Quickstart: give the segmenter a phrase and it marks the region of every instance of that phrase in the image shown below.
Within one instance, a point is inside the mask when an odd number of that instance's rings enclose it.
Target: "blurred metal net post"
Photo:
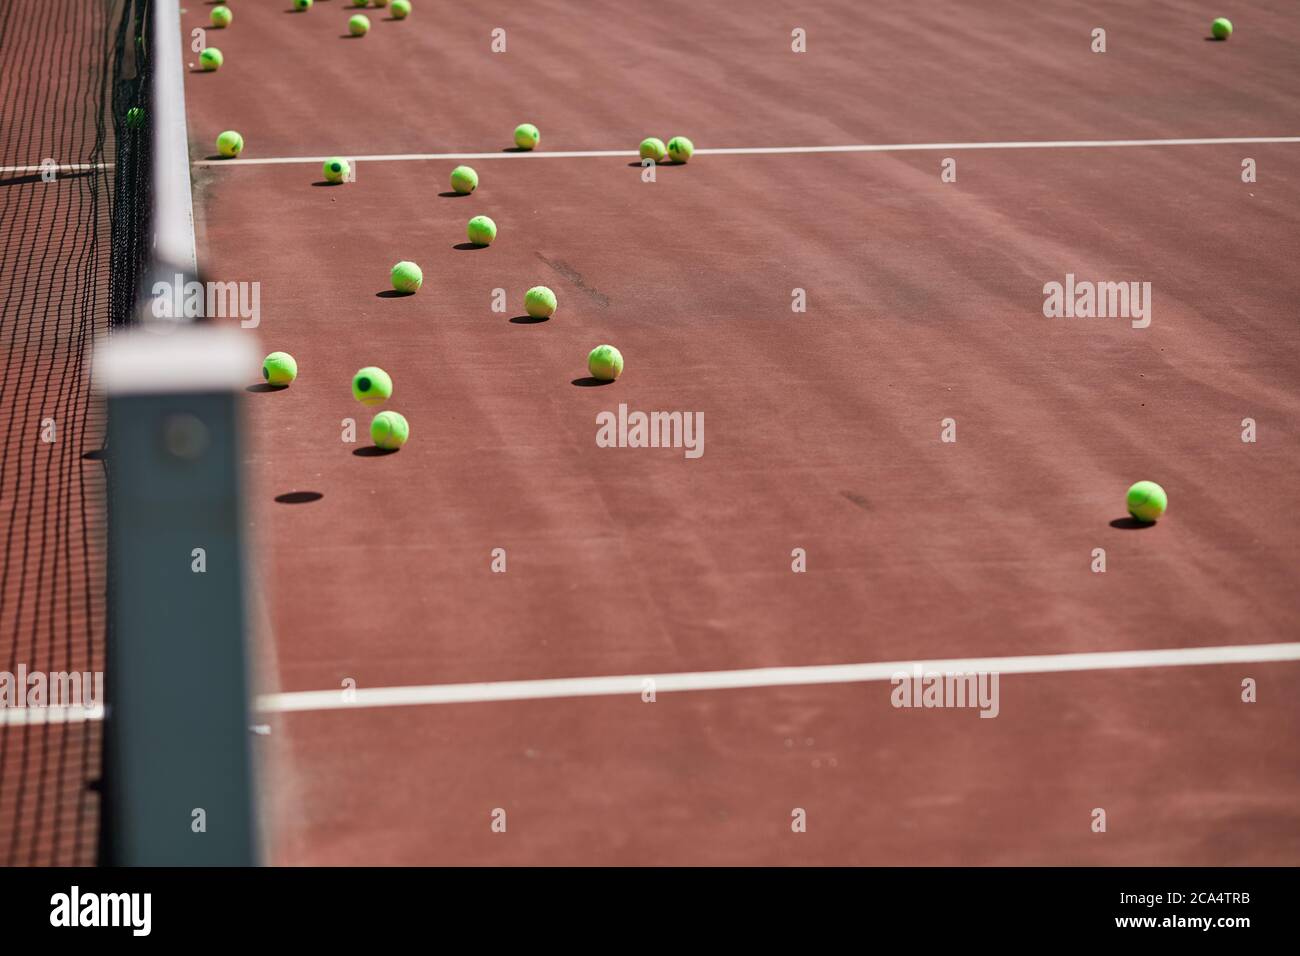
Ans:
[[[109,607],[112,640],[106,732],[112,752],[107,825],[112,828],[110,863],[125,865],[246,865],[256,862],[249,727],[248,665],[239,464],[240,452],[238,393],[256,359],[254,347],[237,332],[191,327],[166,336],[139,330],[112,337],[98,352],[95,374],[109,401],[109,472],[114,494],[109,512],[109,558],[114,569]]]
[[[198,279],[186,129],[178,0],[150,0],[147,35],[150,81],[152,256],[141,265],[134,328],[111,335],[96,349],[94,376],[108,404],[109,546],[110,575],[107,708],[105,715],[105,862],[114,865],[247,865],[259,863],[249,725],[250,685],[241,481],[240,395],[258,361],[255,343],[245,331],[220,329],[181,317],[157,319],[150,298]]]

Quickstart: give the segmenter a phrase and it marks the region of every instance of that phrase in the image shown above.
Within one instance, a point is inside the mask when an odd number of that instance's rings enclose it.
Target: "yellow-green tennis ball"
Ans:
[[[383,8],[387,6],[389,0],[372,0],[373,4],[376,8]]]
[[[672,161],[676,163],[687,163],[691,157],[695,148],[692,141],[685,137],[677,136],[670,139],[666,146],[667,152]]]
[[[354,36],[363,36],[370,30],[370,21],[366,16],[358,14],[353,16],[349,20],[348,25],[350,33]]]
[[[132,107],[127,111],[126,118],[126,124],[129,129],[137,129],[143,126],[145,122],[145,111],[139,107]]]
[[[540,132],[536,126],[528,123],[518,125],[514,132],[514,140],[517,147],[527,150],[532,150],[537,146],[540,140]]]
[[[1220,40],[1225,40],[1229,38],[1234,30],[1231,22],[1227,18],[1219,17],[1212,22],[1211,31],[1215,39]]]
[[[415,293],[422,287],[422,272],[419,266],[409,261],[400,261],[393,266],[391,272],[391,280],[394,290],[405,293]]]
[[[467,235],[470,242],[480,246],[490,245],[495,239],[497,235],[497,228],[495,222],[489,217],[480,215],[470,219],[467,225]]]
[[[407,0],[392,0],[391,9],[391,15],[396,19],[404,19],[411,13],[411,3]]]
[[[555,313],[557,306],[557,299],[553,291],[549,287],[539,286],[528,289],[525,295],[525,309],[528,315],[535,318],[547,318]]]
[[[288,353],[277,351],[267,355],[262,366],[262,375],[267,383],[273,385],[287,385],[294,381],[297,375],[297,367],[296,360]]]
[[[323,165],[323,175],[326,181],[333,183],[340,183],[346,180],[350,171],[350,165],[347,160],[339,157],[335,157],[326,160]]]
[[[202,69],[206,71],[214,71],[220,68],[224,61],[224,58],[220,50],[214,47],[208,47],[201,52],[199,58]]]
[[[391,397],[393,390],[392,378],[383,370],[377,367],[366,367],[357,371],[352,380],[352,394],[356,400],[367,406],[378,406]]]
[[[457,194],[468,194],[474,192],[478,185],[478,175],[473,168],[462,165],[453,169],[450,178],[451,187]]]
[[[210,15],[210,19],[214,28],[224,28],[230,25],[233,19],[233,13],[230,8],[224,5],[220,5],[213,7]]]
[[[293,0],[295,9],[299,11],[305,11],[311,8],[314,0]]]
[[[352,0],[352,5],[355,7],[363,7],[367,6],[368,0]]]
[[[371,437],[374,444],[380,448],[393,450],[401,448],[408,440],[410,432],[410,427],[405,417],[394,411],[386,410],[378,413],[371,422]]]
[[[1150,523],[1156,521],[1165,513],[1167,506],[1167,494],[1160,485],[1151,481],[1138,481],[1127,490],[1126,503],[1129,513],[1137,520]]]
[[[588,360],[588,368],[592,376],[600,380],[613,381],[621,375],[624,367],[623,357],[617,348],[607,344],[598,346],[589,353]]]
[[[650,137],[643,140],[639,147],[639,152],[641,160],[650,159],[657,163],[662,162],[667,154],[667,147],[663,141],[655,137]]]
[[[239,155],[244,147],[244,140],[241,134],[232,130],[228,130],[219,134],[216,143],[219,154],[225,157],[234,157]]]

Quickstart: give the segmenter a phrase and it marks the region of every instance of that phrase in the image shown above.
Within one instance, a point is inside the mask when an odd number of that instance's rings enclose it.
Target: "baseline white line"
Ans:
[[[355,689],[352,701],[345,700],[341,689],[270,694],[258,698],[257,708],[273,712],[335,710],[361,708],[641,694],[644,680],[653,679],[656,693],[884,681],[902,673],[910,675],[917,664],[926,672],[996,672],[1000,674],[1023,674],[1236,663],[1252,663],[1300,660],[1300,643],[1272,644],[1069,654],[780,667],[739,670],[388,687]]]
[[[910,676],[918,665],[924,673],[967,673],[1032,674],[1225,664],[1300,661],[1300,643],[1265,644],[1025,656],[918,660],[838,665],[814,665],[737,670],[386,687],[356,689],[350,702],[344,699],[342,689],[265,694],[256,698],[255,710],[266,713],[343,710],[364,708],[642,694],[645,680],[653,679],[656,693],[886,681],[901,673]],[[28,708],[0,708],[0,726],[53,724],[103,719],[103,708],[59,707]]]
[[[792,154],[1027,149],[1112,148],[1170,146],[1269,144],[1300,144],[1300,136],[1277,136],[1273,137],[1229,137],[1173,139],[1021,141],[991,142],[839,145],[835,146],[709,148],[696,149],[695,155],[769,155]],[[639,157],[636,150],[589,150],[585,151],[477,152],[350,155],[346,157],[357,162],[455,160]],[[321,163],[329,156],[277,157],[194,161],[194,165],[214,167]]]

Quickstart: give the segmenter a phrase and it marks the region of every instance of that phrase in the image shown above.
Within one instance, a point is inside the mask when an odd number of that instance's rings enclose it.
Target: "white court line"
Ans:
[[[833,146],[757,147],[695,149],[695,155],[757,155],[979,150],[1002,149],[1104,148],[1244,144],[1300,144],[1300,136],[1238,137],[1178,139],[1082,140],[899,144],[870,144]],[[356,162],[456,160],[630,157],[639,157],[637,150],[592,150],[588,151],[565,151],[430,153],[353,155],[341,154]],[[322,163],[328,156],[278,157],[195,161],[195,166],[230,166]]]
[[[901,673],[910,676],[918,665],[923,672],[1023,674],[1072,672],[1241,663],[1300,661],[1300,643],[1268,644],[982,658],[918,660],[838,665],[818,665],[715,671],[366,688],[355,689],[351,702],[344,699],[342,689],[265,694],[256,699],[256,711],[271,713],[356,709],[361,708],[627,695],[641,695],[646,679],[653,679],[656,693],[886,681]],[[102,707],[0,708],[0,726],[102,720]]]
[[[112,163],[100,163],[98,164],[60,164],[56,166],[57,171],[77,171],[111,169],[116,165]],[[27,166],[0,166],[0,173],[29,172],[41,172],[45,168],[39,165],[29,165]]]
[[[49,707],[8,707],[0,708],[0,727],[11,726],[75,723],[102,720],[104,713],[102,705],[90,708],[71,706],[51,706]]]
[[[656,692],[670,692],[886,681],[901,672],[910,675],[917,664],[925,671],[952,672],[1043,673],[1231,663],[1250,663],[1300,660],[1300,642],[1254,645],[1048,655],[761,668],[757,669],[409,686],[355,689],[353,701],[345,702],[342,689],[271,694],[258,698],[258,709],[276,712],[348,709],[356,708],[642,694],[645,680],[653,679]]]

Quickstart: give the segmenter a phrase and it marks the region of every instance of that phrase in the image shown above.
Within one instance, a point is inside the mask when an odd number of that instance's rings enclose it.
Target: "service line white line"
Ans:
[[[924,673],[965,673],[1032,674],[1205,665],[1300,661],[1300,643],[1265,644],[1025,656],[918,660],[855,664],[797,666],[736,670],[405,686],[355,689],[346,699],[342,689],[265,694],[256,699],[256,710],[265,713],[297,712],[458,703],[471,703],[642,694],[647,680],[653,680],[656,693],[886,681],[898,674],[912,675],[918,666]],[[102,720],[103,708],[47,707],[43,708],[0,708],[0,726]]]
[[[351,709],[356,708],[642,694],[647,679],[653,680],[656,693],[884,681],[901,672],[910,675],[918,664],[924,672],[996,672],[1000,674],[1022,674],[1235,663],[1252,663],[1300,660],[1300,643],[1274,644],[1048,655],[781,667],[737,670],[408,686],[356,689],[346,700],[342,689],[271,694],[258,698],[258,709],[277,712]]]
[[[1235,137],[1175,139],[1092,140],[1028,141],[900,144],[871,144],[826,146],[703,148],[695,150],[695,155],[774,155],[787,154],[1030,149],[1105,148],[1247,144],[1300,144],[1300,136],[1277,136],[1273,137]],[[544,151],[525,152],[505,151],[488,152],[384,154],[354,155],[338,153],[355,162],[512,159],[639,157],[638,151],[632,150]],[[195,161],[195,166],[223,166],[309,164],[322,163],[329,156],[276,157]]]

